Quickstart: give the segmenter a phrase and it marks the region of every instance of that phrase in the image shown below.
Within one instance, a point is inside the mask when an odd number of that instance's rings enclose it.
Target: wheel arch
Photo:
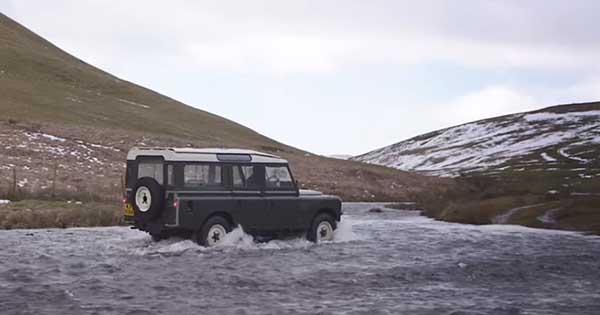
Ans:
[[[319,216],[324,214],[331,217],[333,219],[332,226],[333,230],[337,230],[339,222],[339,217],[334,210],[328,207],[322,207],[317,210],[314,215],[311,219],[309,227],[306,233],[306,237],[309,241],[313,242],[317,242],[318,236],[317,238],[316,232],[317,228],[316,221]]]
[[[235,220],[234,220],[232,215],[229,213],[225,211],[214,211],[207,215],[200,226],[202,227],[207,221],[213,217],[218,216],[220,216],[224,218],[230,225],[233,230],[236,226],[235,225]]]
[[[341,218],[339,214],[331,208],[329,207],[323,207],[318,209],[311,219],[311,223],[317,216],[324,213],[330,215],[335,221],[339,222]]]

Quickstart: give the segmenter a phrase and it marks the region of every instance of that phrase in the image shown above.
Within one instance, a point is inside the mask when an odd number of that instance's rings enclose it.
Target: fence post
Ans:
[[[13,168],[13,177],[12,190],[12,194],[10,194],[14,197],[12,198],[16,197],[17,178],[16,172],[16,168]]]
[[[124,196],[125,196],[125,176],[121,176],[120,178],[121,186],[121,196],[118,197],[121,198]]]
[[[54,163],[53,174],[51,191],[51,195],[52,199],[55,199],[56,197],[56,184],[57,170],[58,166],[57,162]]]

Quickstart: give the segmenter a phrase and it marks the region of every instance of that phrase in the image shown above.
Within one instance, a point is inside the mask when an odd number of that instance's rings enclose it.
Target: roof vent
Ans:
[[[251,155],[247,154],[217,154],[217,158],[219,161],[226,162],[250,162],[253,160],[252,159]]]

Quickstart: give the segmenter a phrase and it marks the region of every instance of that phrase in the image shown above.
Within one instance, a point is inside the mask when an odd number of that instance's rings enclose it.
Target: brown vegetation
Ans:
[[[33,228],[62,228],[75,227],[98,226],[109,226],[123,224],[123,215],[118,203],[111,203],[62,201],[22,200],[24,201],[12,202],[8,204],[0,205],[0,227],[6,229]]]
[[[577,186],[579,190],[586,189],[590,190],[580,194],[574,193],[568,188],[549,195],[547,186],[558,180],[547,175],[544,181],[525,173],[519,176],[513,173],[509,173],[495,178],[476,175],[459,179],[459,189],[450,190],[444,195],[440,195],[435,198],[428,198],[424,195],[420,195],[418,199],[420,206],[424,209],[423,213],[430,217],[445,221],[472,224],[492,224],[498,216],[506,213],[512,209],[523,208],[509,217],[506,223],[523,225],[538,228],[546,228],[572,230],[600,234],[600,195],[596,194],[600,185],[599,180],[583,185]],[[550,222],[539,219],[546,214],[549,216]]]

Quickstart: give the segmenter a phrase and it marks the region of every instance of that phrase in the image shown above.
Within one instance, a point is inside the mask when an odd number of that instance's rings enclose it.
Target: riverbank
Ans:
[[[65,201],[29,200],[4,203],[0,204],[0,229],[46,228],[92,227],[99,226],[111,226],[123,224],[123,215],[121,207],[118,202],[84,202],[71,200]]]
[[[422,214],[428,217],[443,221],[468,224],[484,225],[489,224],[508,224],[519,225],[536,228],[554,229],[583,232],[600,235],[600,196],[592,195],[573,195],[557,199],[548,196],[528,195],[520,196],[505,196],[475,200],[462,199],[425,205]]]
[[[600,196],[583,195],[570,197],[559,200],[550,200],[537,196],[503,197],[481,200],[468,200],[448,202],[444,205],[405,203],[390,203],[385,207],[406,210],[414,210],[421,209],[423,215],[438,220],[449,222],[480,225],[495,224],[510,224],[538,228],[566,230],[590,233],[600,235]],[[14,202],[0,201],[0,229],[59,228],[109,226],[124,225],[122,209],[120,202],[98,201],[89,202],[75,201],[22,200]]]

